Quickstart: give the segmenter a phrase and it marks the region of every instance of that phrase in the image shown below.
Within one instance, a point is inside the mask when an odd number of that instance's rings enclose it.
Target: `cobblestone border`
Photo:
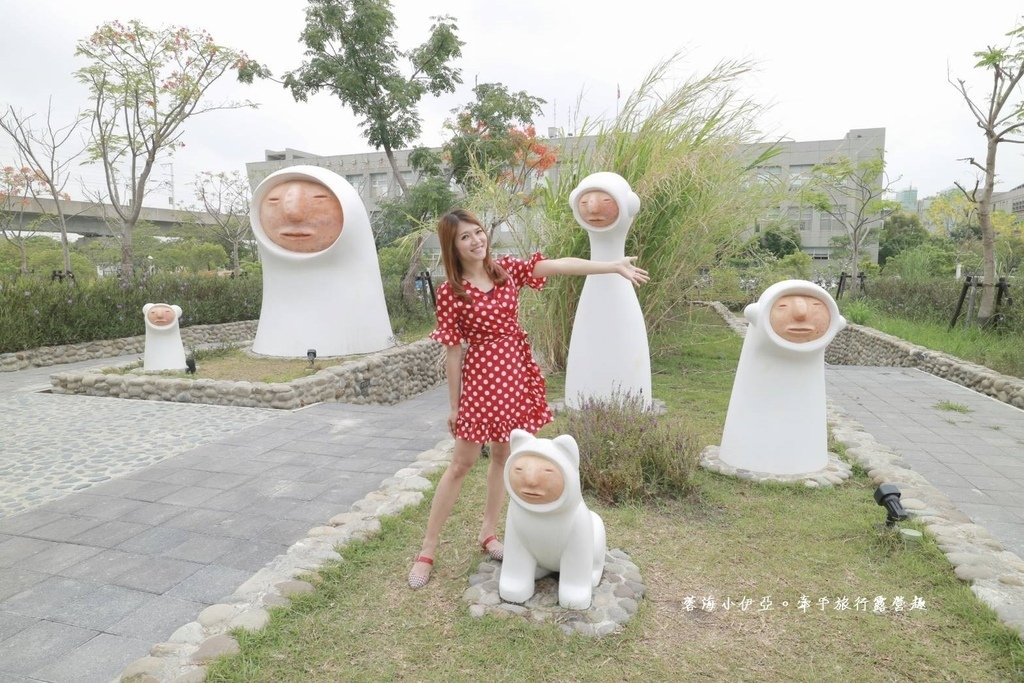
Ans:
[[[47,346],[21,351],[0,354],[0,372],[16,371],[32,367],[41,367],[136,353],[143,354],[145,347],[145,335],[56,346]],[[182,342],[187,346],[235,342],[251,339],[255,336],[258,320],[211,325],[194,325],[181,328]]]
[[[54,393],[235,406],[271,408],[291,410],[316,403],[337,401],[360,404],[371,403],[391,405],[433,387],[444,381],[443,346],[427,339],[352,359],[345,364],[326,368],[311,376],[297,379],[287,383],[271,383],[201,379],[195,380],[150,374],[104,374],[102,369],[53,374],[50,378]]]
[[[751,471],[731,466],[720,459],[720,445],[708,445],[701,451],[700,465],[707,470],[745,480],[763,483],[768,482],[790,484],[801,483],[808,488],[826,488],[841,484],[850,478],[852,469],[849,464],[843,461],[834,453],[828,453],[828,463],[825,468],[814,472],[789,475],[782,475]]]
[[[598,637],[620,632],[625,624],[635,615],[639,603],[646,591],[639,569],[625,552],[619,549],[611,549],[606,555],[604,573],[598,586],[594,589],[592,606],[585,610],[571,610],[560,607],[558,603],[558,583],[552,576],[537,580],[535,594],[523,604],[505,602],[500,597],[498,588],[500,563],[491,559],[479,563],[477,572],[469,578],[470,587],[463,593],[463,599],[470,603],[470,615],[480,618],[486,613],[504,619],[516,614],[532,623],[556,623],[566,635],[574,633]]]
[[[208,664],[218,657],[239,652],[239,644],[229,632],[237,627],[252,631],[261,630],[269,621],[269,607],[288,605],[292,596],[314,591],[314,585],[299,577],[314,575],[326,562],[341,560],[338,550],[352,541],[370,538],[379,532],[381,517],[398,514],[407,507],[418,505],[432,484],[425,476],[443,467],[450,461],[453,441],[448,439],[419,454],[415,462],[384,481],[380,487],[352,505],[350,511],[336,515],[325,525],[311,528],[305,538],[297,542],[236,589],[224,602],[212,605],[202,611],[195,620],[177,629],[166,642],[154,645],[148,655],[128,665],[117,680],[126,683],[199,683],[205,680]]]
[[[985,528],[972,522],[968,516],[958,510],[951,500],[928,482],[921,474],[909,468],[893,450],[879,443],[857,422],[829,403],[828,418],[834,440],[845,446],[847,457],[863,467],[874,484],[892,483],[902,490],[901,503],[913,519],[922,523],[951,563],[958,578],[971,583],[971,592],[996,612],[1001,621],[1024,637],[1024,560],[1014,553],[1005,549]],[[861,356],[856,353],[856,342],[851,341],[846,351],[856,362],[873,364],[885,358],[900,358],[899,347],[922,348],[868,328],[853,325],[854,337],[860,332],[862,338],[881,340],[880,345],[896,349],[891,355],[873,356],[863,347]],[[711,301],[711,305],[740,336],[745,335],[745,324],[722,304]],[[998,376],[991,370],[963,362],[952,357],[924,350],[929,356],[939,356],[956,361],[968,368],[981,368],[989,376]],[[907,365],[930,372],[923,365]],[[842,363],[825,355],[830,363]],[[894,363],[878,363],[891,367]],[[957,382],[973,389],[968,383]]]

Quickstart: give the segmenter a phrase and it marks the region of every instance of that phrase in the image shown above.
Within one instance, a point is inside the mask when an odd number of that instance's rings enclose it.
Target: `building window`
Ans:
[[[789,182],[792,187],[800,187],[807,183],[811,176],[814,164],[795,164],[789,166]]]
[[[401,171],[400,175],[403,181],[407,187],[413,185],[414,181],[413,175],[414,175],[412,171]]]
[[[813,210],[809,208],[793,207],[787,208],[787,218],[793,227],[801,231],[805,231],[810,230],[813,217]]]
[[[370,193],[372,198],[379,198],[387,195],[388,191],[388,173],[370,173]]]
[[[365,176],[362,174],[351,174],[345,176],[345,178],[359,194],[362,194],[365,181]]]
[[[1012,203],[1012,212],[1016,214],[1024,213],[1024,199],[1019,200],[1014,200]]]

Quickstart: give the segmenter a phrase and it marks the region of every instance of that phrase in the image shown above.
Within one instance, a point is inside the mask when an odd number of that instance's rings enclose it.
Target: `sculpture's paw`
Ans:
[[[503,601],[515,603],[523,603],[533,596],[535,591],[535,587],[533,583],[522,583],[508,582],[510,583],[499,582],[499,596]]]
[[[559,590],[559,602],[560,606],[566,609],[581,610],[589,609],[592,601],[592,595],[590,591],[584,590]]]

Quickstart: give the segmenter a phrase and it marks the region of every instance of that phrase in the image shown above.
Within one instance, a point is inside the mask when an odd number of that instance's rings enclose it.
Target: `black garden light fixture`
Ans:
[[[312,367],[317,356],[317,352],[316,349],[307,349],[306,355],[311,367]]]
[[[185,361],[186,365],[186,374],[195,374],[197,367],[196,362],[194,356],[188,356]]]
[[[887,527],[894,527],[896,523],[907,519],[909,515],[902,506],[900,502],[901,493],[895,485],[887,483],[883,483],[874,491],[874,498],[877,504],[884,507],[887,511],[886,524]]]

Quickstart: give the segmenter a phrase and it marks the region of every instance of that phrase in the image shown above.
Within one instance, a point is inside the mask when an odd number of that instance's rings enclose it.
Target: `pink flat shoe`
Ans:
[[[490,535],[481,542],[481,546],[484,551],[487,552],[491,559],[498,561],[503,561],[503,545],[495,535]],[[491,547],[494,543],[498,547]]]
[[[408,578],[408,584],[411,589],[416,590],[423,588],[429,582],[434,561],[431,557],[421,555],[416,557],[413,567],[410,571]],[[421,563],[428,566],[426,573],[416,573],[416,565]]]

